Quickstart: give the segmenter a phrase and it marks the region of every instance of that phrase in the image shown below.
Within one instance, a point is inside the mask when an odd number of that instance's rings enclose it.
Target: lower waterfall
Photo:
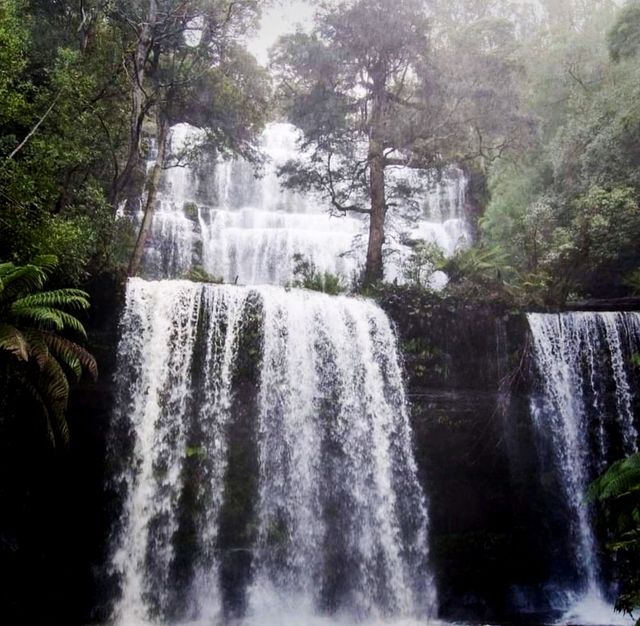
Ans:
[[[122,319],[114,445],[125,462],[116,480],[124,508],[113,543],[112,569],[121,589],[114,610],[115,623],[126,625],[157,623],[217,623],[280,624],[343,623],[425,619],[435,614],[436,594],[428,562],[426,501],[417,479],[411,434],[394,333],[383,310],[367,300],[267,287],[249,288],[198,284],[184,281],[147,282],[131,278]]]
[[[588,618],[596,618],[597,605],[604,605],[605,593],[590,509],[586,497],[587,485],[613,461],[638,451],[638,413],[634,391],[637,375],[631,358],[640,351],[640,313],[581,313],[529,314],[528,319],[533,341],[533,358],[539,384],[532,398],[532,416],[541,441],[541,453],[550,456],[567,511],[569,530],[569,552],[574,579],[568,590],[567,605],[583,603]]]

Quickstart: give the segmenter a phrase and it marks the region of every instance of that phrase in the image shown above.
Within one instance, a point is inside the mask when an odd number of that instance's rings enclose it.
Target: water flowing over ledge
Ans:
[[[266,287],[211,286],[181,281],[147,282],[135,278],[129,281],[119,354],[119,396],[115,426],[130,436],[130,458],[118,480],[125,501],[111,565],[120,582],[121,595],[113,613],[119,625],[154,621],[223,623],[234,616],[255,624],[284,623],[308,615],[310,624],[327,619],[377,621],[426,618],[436,613],[435,589],[428,564],[426,503],[417,476],[395,336],[386,315],[371,301]],[[247,475],[241,487],[231,482],[238,437],[232,431],[242,421],[249,425],[250,439],[242,454],[254,447],[255,487]],[[246,544],[225,546],[221,533],[228,533],[229,520],[244,520]],[[234,517],[232,494],[237,489],[249,489],[244,517]],[[243,571],[231,590],[225,581]],[[244,565],[239,569],[228,566],[237,557]],[[252,361],[256,376],[245,370]]]
[[[558,475],[569,520],[569,545],[574,577],[574,582],[565,597],[569,617],[578,623],[619,623],[620,619],[606,603],[590,508],[586,499],[587,485],[614,460],[638,451],[638,419],[633,388],[631,357],[640,351],[640,313],[614,313],[580,312],[557,314],[529,314],[528,318],[533,340],[533,356],[539,387],[532,397],[531,408],[534,423],[541,440],[541,455],[550,455],[551,463]]]
[[[227,282],[250,285],[267,284],[285,285],[293,279],[295,255],[304,255],[320,271],[340,275],[348,284],[361,272],[366,250],[367,222],[358,214],[330,215],[331,207],[315,192],[299,193],[283,188],[277,174],[278,168],[301,156],[298,147],[299,131],[290,124],[275,123],[269,125],[263,134],[262,149],[267,159],[260,177],[256,177],[254,166],[241,160],[235,160],[168,169],[165,175],[145,261],[146,275],[155,278],[180,278],[195,266],[201,266],[212,275],[221,277]],[[412,252],[411,242],[422,240],[436,244],[449,256],[460,247],[469,245],[471,239],[465,214],[466,194],[468,182],[462,170],[451,165],[439,177],[436,172],[402,167],[389,168],[389,181],[412,191],[411,198],[393,200],[399,207],[389,213],[387,223],[386,280],[403,282],[403,267]],[[199,131],[184,123],[172,128],[171,149],[175,153],[198,141]]]

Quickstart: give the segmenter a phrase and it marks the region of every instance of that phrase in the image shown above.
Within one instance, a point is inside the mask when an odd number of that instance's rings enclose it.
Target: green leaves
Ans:
[[[16,266],[11,263],[0,263],[0,358],[5,354],[10,360],[10,373],[30,395],[45,417],[50,438],[55,445],[57,438],[66,443],[69,435],[65,414],[68,402],[70,388],[69,377],[78,382],[85,371],[95,379],[98,374],[97,364],[93,356],[80,346],[63,335],[69,332],[86,339],[86,332],[81,322],[70,311],[82,311],[89,308],[88,293],[77,289],[61,289],[50,291],[41,291],[48,274],[58,263],[54,257],[38,258],[39,265]]]
[[[29,357],[28,352],[28,345],[26,339],[22,334],[15,326],[8,324],[0,324],[0,350],[6,350],[18,359],[22,361],[27,361]]]
[[[0,296],[6,298],[41,289],[46,279],[46,275],[43,269],[35,265],[16,266],[12,263],[2,263],[0,266]]]
[[[340,295],[348,290],[341,277],[327,272],[319,272],[313,263],[300,254],[295,254],[293,258],[294,262],[294,280],[288,287],[301,288],[326,293],[332,295]]]
[[[610,54],[613,61],[618,62],[622,60],[636,56],[640,53],[640,5],[634,2],[630,2],[620,13],[616,22],[607,35],[607,41]]]
[[[75,289],[59,289],[59,290],[43,292],[27,296],[16,301],[13,306],[16,307],[54,307],[61,306],[67,308],[82,310],[87,310],[90,306],[87,293],[81,290]]]
[[[621,588],[616,604],[616,610],[630,614],[640,608],[640,579],[638,575],[640,560],[640,454],[636,454],[615,463],[589,486],[587,497],[590,501],[599,503],[606,516],[611,534],[611,539],[608,544],[609,550],[616,553],[622,573]]]
[[[608,471],[592,483],[588,491],[588,495],[591,500],[604,501],[613,498],[619,498],[633,494],[640,496],[640,454],[637,454],[612,464]]]

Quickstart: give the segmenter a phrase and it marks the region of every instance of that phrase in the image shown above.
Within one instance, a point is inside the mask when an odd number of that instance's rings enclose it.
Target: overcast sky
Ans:
[[[261,27],[256,38],[249,43],[250,49],[262,64],[266,64],[268,60],[268,50],[276,41],[278,37],[286,33],[294,31],[298,24],[308,28],[314,11],[305,0],[279,0],[274,7],[264,12]]]

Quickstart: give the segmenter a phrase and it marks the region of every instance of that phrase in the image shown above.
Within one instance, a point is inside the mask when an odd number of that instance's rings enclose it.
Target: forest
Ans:
[[[452,283],[506,294],[523,302],[563,303],[568,299],[633,295],[637,287],[637,99],[638,7],[606,1],[521,3],[476,1],[423,3],[401,3],[394,11],[333,7],[323,13],[312,33],[285,35],[273,50],[269,70],[261,68],[245,47],[261,13],[258,2],[202,2],[150,3],[112,2],[2,2],[2,172],[3,215],[0,256],[21,265],[41,255],[57,255],[59,263],[52,280],[76,288],[102,273],[121,273],[129,268],[138,235],[116,209],[140,191],[141,161],[152,137],[160,145],[167,126],[186,121],[206,130],[206,148],[223,158],[238,155],[259,161],[257,138],[266,121],[283,117],[302,128],[313,155],[313,167],[292,163],[283,174],[286,184],[321,188],[338,212],[372,210],[371,222],[384,222],[384,211],[393,211],[393,195],[412,192],[385,184],[384,172],[402,160],[414,168],[459,163],[472,177],[478,232],[473,248],[446,264]],[[360,139],[380,135],[370,150],[381,150],[379,200],[368,198],[367,170],[350,151]],[[379,281],[382,261],[374,251],[383,235],[383,225],[375,225],[365,280]],[[361,82],[370,48],[382,53],[379,84]],[[417,248],[413,261],[428,270],[439,261],[433,251]],[[184,36],[195,29],[201,38],[195,46]],[[206,19],[205,30],[193,26]]]
[[[25,572],[43,558],[48,577],[65,551],[46,545],[69,535],[66,518],[83,510],[69,492],[57,499],[58,482],[82,466],[74,438],[74,389],[95,390],[114,374],[113,339],[104,339],[99,328],[121,310],[128,281],[147,276],[168,176],[243,162],[258,182],[270,170],[262,135],[275,123],[297,127],[296,157],[278,163],[277,177],[284,192],[308,197],[337,223],[362,225],[352,273],[347,277],[296,252],[286,262],[296,268],[284,286],[328,293],[363,295],[383,304],[407,300],[419,316],[436,306],[458,311],[495,306],[501,315],[589,310],[635,311],[640,299],[640,0],[307,0],[315,14],[307,25],[286,24],[264,63],[254,53],[264,14],[288,3],[275,0],[0,0],[0,456],[0,498],[11,510],[0,523],[1,584],[16,616],[23,616],[25,592],[10,582],[15,568]],[[618,455],[608,474],[604,463],[586,491],[607,541],[604,550],[618,566],[617,611],[639,617],[640,512],[637,444]],[[410,232],[421,219],[425,185],[443,184],[453,167],[467,184],[462,210],[469,241],[449,251]],[[152,278],[177,278],[207,285],[244,283],[199,260],[188,270]],[[633,350],[623,365],[637,377],[628,386],[628,406],[635,402],[640,353]],[[59,517],[45,541],[46,527],[27,519],[35,515]],[[198,129],[176,148],[175,127]],[[432,356],[413,335],[408,353]],[[199,445],[186,444],[186,464],[199,458]],[[101,475],[82,487],[100,490]],[[55,511],[62,505],[71,507],[61,518]],[[163,604],[156,614],[174,615]],[[36,547],[22,549],[37,534]],[[185,215],[199,207],[184,204]],[[83,530],[92,537],[104,530]]]

